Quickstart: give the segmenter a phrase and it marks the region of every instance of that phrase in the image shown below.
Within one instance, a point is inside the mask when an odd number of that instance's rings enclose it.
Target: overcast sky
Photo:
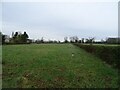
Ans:
[[[116,2],[30,2],[6,2],[2,3],[2,31],[4,34],[11,35],[12,32],[19,31],[23,32],[26,31],[29,35],[31,39],[39,39],[43,36],[45,40],[51,39],[52,40],[64,40],[65,35],[66,36],[70,37],[71,36],[77,36],[80,38],[94,37],[98,40],[99,38],[99,40],[103,38],[105,39],[107,37],[117,37],[118,33],[118,3]]]

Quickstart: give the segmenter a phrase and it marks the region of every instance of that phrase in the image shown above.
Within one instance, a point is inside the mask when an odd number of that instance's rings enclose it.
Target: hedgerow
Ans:
[[[93,54],[98,57],[102,59],[102,60],[116,68],[119,68],[119,64],[120,60],[119,62],[120,58],[120,46],[116,46],[102,45],[90,45],[86,44],[88,45],[82,44],[73,44],[79,47],[92,54]]]

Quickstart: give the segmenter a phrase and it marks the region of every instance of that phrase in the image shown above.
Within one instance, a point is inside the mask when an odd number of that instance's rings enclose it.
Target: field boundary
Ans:
[[[119,57],[120,46],[111,46],[103,45],[105,46],[95,45],[90,45],[86,44],[88,45],[84,44],[80,44],[76,43],[74,44],[72,44],[83,49],[89,53],[90,53],[98,57],[110,65],[115,68],[119,68],[119,61],[120,55]]]

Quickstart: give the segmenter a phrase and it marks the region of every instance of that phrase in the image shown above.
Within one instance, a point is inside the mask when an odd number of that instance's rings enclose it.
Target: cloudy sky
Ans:
[[[103,38],[105,39],[107,37],[117,37],[118,33],[118,2],[114,2],[114,0],[113,1],[113,2],[68,2],[2,2],[2,20],[0,19],[2,23],[2,31],[4,34],[11,35],[12,32],[19,31],[23,32],[25,31],[29,34],[30,38],[35,39],[39,39],[43,36],[45,40],[51,39],[52,40],[64,40],[65,35],[66,36],[70,37],[71,36],[78,36],[79,38],[83,38],[94,37],[98,40],[100,40]],[[0,5],[1,7],[1,3]]]

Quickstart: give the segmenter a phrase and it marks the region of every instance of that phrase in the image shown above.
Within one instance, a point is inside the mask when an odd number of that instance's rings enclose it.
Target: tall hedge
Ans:
[[[116,68],[120,68],[119,61],[120,63],[120,46],[116,46],[104,45],[92,45],[78,44],[73,44],[85,50],[90,53],[91,53],[100,58],[107,63],[111,65]]]

